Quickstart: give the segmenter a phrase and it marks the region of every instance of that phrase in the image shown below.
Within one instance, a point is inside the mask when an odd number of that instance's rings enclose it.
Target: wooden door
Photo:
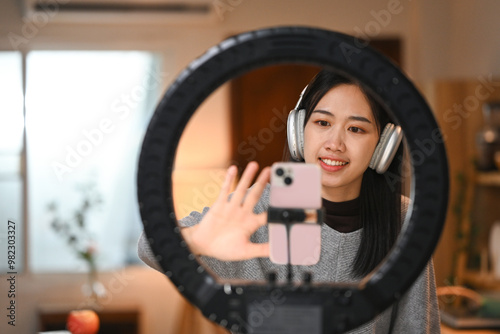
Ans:
[[[286,126],[288,114],[295,106],[298,100],[300,93],[314,75],[318,72],[320,68],[300,65],[279,65],[257,69],[233,81],[232,88],[232,160],[241,170],[251,161],[258,161],[261,167],[270,165],[276,161],[281,161],[286,143]]]

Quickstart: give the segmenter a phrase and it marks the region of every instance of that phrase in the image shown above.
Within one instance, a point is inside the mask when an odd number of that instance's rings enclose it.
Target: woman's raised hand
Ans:
[[[252,210],[259,200],[270,176],[270,167],[264,168],[258,177],[253,187],[249,189],[258,169],[258,163],[250,162],[247,166],[234,192],[230,198],[231,185],[236,178],[237,170],[236,166],[231,166],[228,170],[218,198],[203,218],[200,223],[192,227],[182,229],[182,234],[194,254],[209,256],[225,261],[236,261],[269,256],[269,243],[254,243],[250,241],[251,235],[260,227],[266,224],[267,218],[267,213],[255,214]]]

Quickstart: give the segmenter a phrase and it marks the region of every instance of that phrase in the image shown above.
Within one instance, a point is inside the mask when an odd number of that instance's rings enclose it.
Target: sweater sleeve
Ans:
[[[143,231],[138,241],[138,245],[137,249],[139,258],[146,264],[152,268],[157,270],[163,272],[162,268],[156,259],[156,256],[151,248],[150,243],[144,231]],[[190,215],[184,218],[179,221],[179,225],[183,228],[188,228],[193,226],[199,223],[205,214],[208,212],[209,208],[204,208],[202,212],[191,212]],[[218,268],[224,266],[218,264],[217,261],[213,261],[212,266],[216,269],[213,271],[219,271],[217,268],[221,269],[220,271],[224,273],[224,269],[229,269],[227,268]],[[207,262],[212,262],[209,258]],[[200,258],[206,258],[205,256]]]
[[[433,263],[431,259],[417,279],[399,302],[393,333],[418,333],[433,334],[440,333],[440,319],[436,291]]]
[[[156,260],[156,258],[151,248],[146,235],[144,231],[143,231],[140,236],[140,237],[138,241],[137,250],[139,258],[146,264],[152,268],[157,270],[161,272],[163,272],[159,264]]]
[[[137,250],[139,258],[146,264],[152,268],[157,270],[163,272],[159,264],[153,251],[150,246],[150,243],[144,231],[143,231],[138,241]],[[204,208],[202,212],[193,212],[188,216],[184,218],[179,221],[179,226],[184,227],[188,227],[196,225],[208,211],[208,208]]]

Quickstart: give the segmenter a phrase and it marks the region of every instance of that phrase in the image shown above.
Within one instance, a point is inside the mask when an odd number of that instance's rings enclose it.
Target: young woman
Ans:
[[[326,214],[322,228],[320,262],[311,266],[291,266],[293,280],[301,281],[305,273],[311,273],[313,282],[356,282],[373,270],[389,252],[399,234],[403,218],[407,210],[407,199],[402,197],[400,176],[402,157],[402,146],[387,172],[392,174],[379,174],[368,166],[385,125],[389,122],[389,117],[365,91],[359,83],[325,70],[317,74],[308,86],[299,107],[305,109],[303,161],[318,165],[322,171],[321,181],[323,204]],[[269,167],[263,168],[254,185],[250,187],[258,168],[256,162],[250,162],[245,170],[234,192],[230,195],[230,187],[236,176],[236,166],[229,167],[220,195],[210,210],[206,207],[201,213],[195,212],[180,221],[183,236],[194,254],[200,255],[201,260],[217,275],[223,279],[238,279],[261,280],[266,278],[269,273],[276,273],[277,280],[286,280],[289,274],[287,266],[273,264],[269,259],[268,233],[266,223],[266,214],[269,204]],[[394,333],[439,333],[439,321],[433,269],[431,261],[412,287],[399,302],[394,311],[390,308],[370,322],[351,333],[387,333],[391,327]],[[141,237],[139,244],[139,255],[144,262],[159,270],[145,238]]]

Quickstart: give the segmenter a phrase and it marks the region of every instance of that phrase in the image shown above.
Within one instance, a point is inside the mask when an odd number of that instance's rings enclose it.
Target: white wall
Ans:
[[[354,2],[319,0],[315,1],[293,0],[278,0],[270,2],[263,0],[243,0],[231,11],[226,11],[222,17],[217,16],[212,24],[154,24],[148,25],[140,24],[127,26],[118,24],[64,24],[58,23],[57,13],[47,24],[39,24],[33,37],[28,36],[29,44],[22,44],[28,48],[131,48],[162,50],[174,49],[177,57],[176,69],[179,70],[209,47],[219,42],[228,35],[252,29],[281,25],[312,25],[352,33],[357,27],[364,31],[367,24],[375,20],[371,13],[386,9],[388,4],[397,0],[389,0],[366,1],[365,5]],[[23,26],[28,25],[21,20],[20,10],[13,0],[7,0],[0,4],[3,25],[0,28],[0,49],[13,48],[8,39],[8,33],[11,32],[22,35]],[[412,1],[400,1],[401,13],[393,15],[377,35],[401,35],[408,38]]]
[[[23,29],[29,32],[29,43],[20,45],[26,49],[91,48],[150,49],[162,51],[174,50],[175,56],[174,74],[178,72],[194,58],[229,35],[247,30],[278,25],[311,25],[358,35],[358,31],[369,32],[374,22],[378,22],[374,14],[393,6],[398,8],[398,13],[382,23],[380,32],[373,36],[386,36],[397,35],[405,39],[405,66],[409,74],[417,79],[430,80],[434,78],[459,77],[470,77],[484,72],[495,74],[500,74],[500,45],[497,34],[500,28],[500,22],[497,17],[500,10],[500,3],[495,0],[470,1],[466,0],[425,1],[395,0],[380,0],[359,2],[334,0],[276,0],[271,2],[264,0],[218,1],[236,4],[231,11],[224,12],[222,18],[217,16],[210,24],[136,24],[132,25],[114,24],[70,24],[58,23],[57,13],[49,21],[35,24],[35,34],[21,17],[20,1],[7,0],[0,3],[0,15],[2,22],[0,29],[0,50],[13,49],[7,34],[13,33],[23,36]]]
[[[475,78],[479,75],[491,74],[495,77],[500,75],[500,21],[497,16],[500,12],[500,2],[493,0],[472,1],[458,0],[452,7],[452,28],[450,39],[450,55],[449,60],[450,64],[447,76],[458,78]]]

